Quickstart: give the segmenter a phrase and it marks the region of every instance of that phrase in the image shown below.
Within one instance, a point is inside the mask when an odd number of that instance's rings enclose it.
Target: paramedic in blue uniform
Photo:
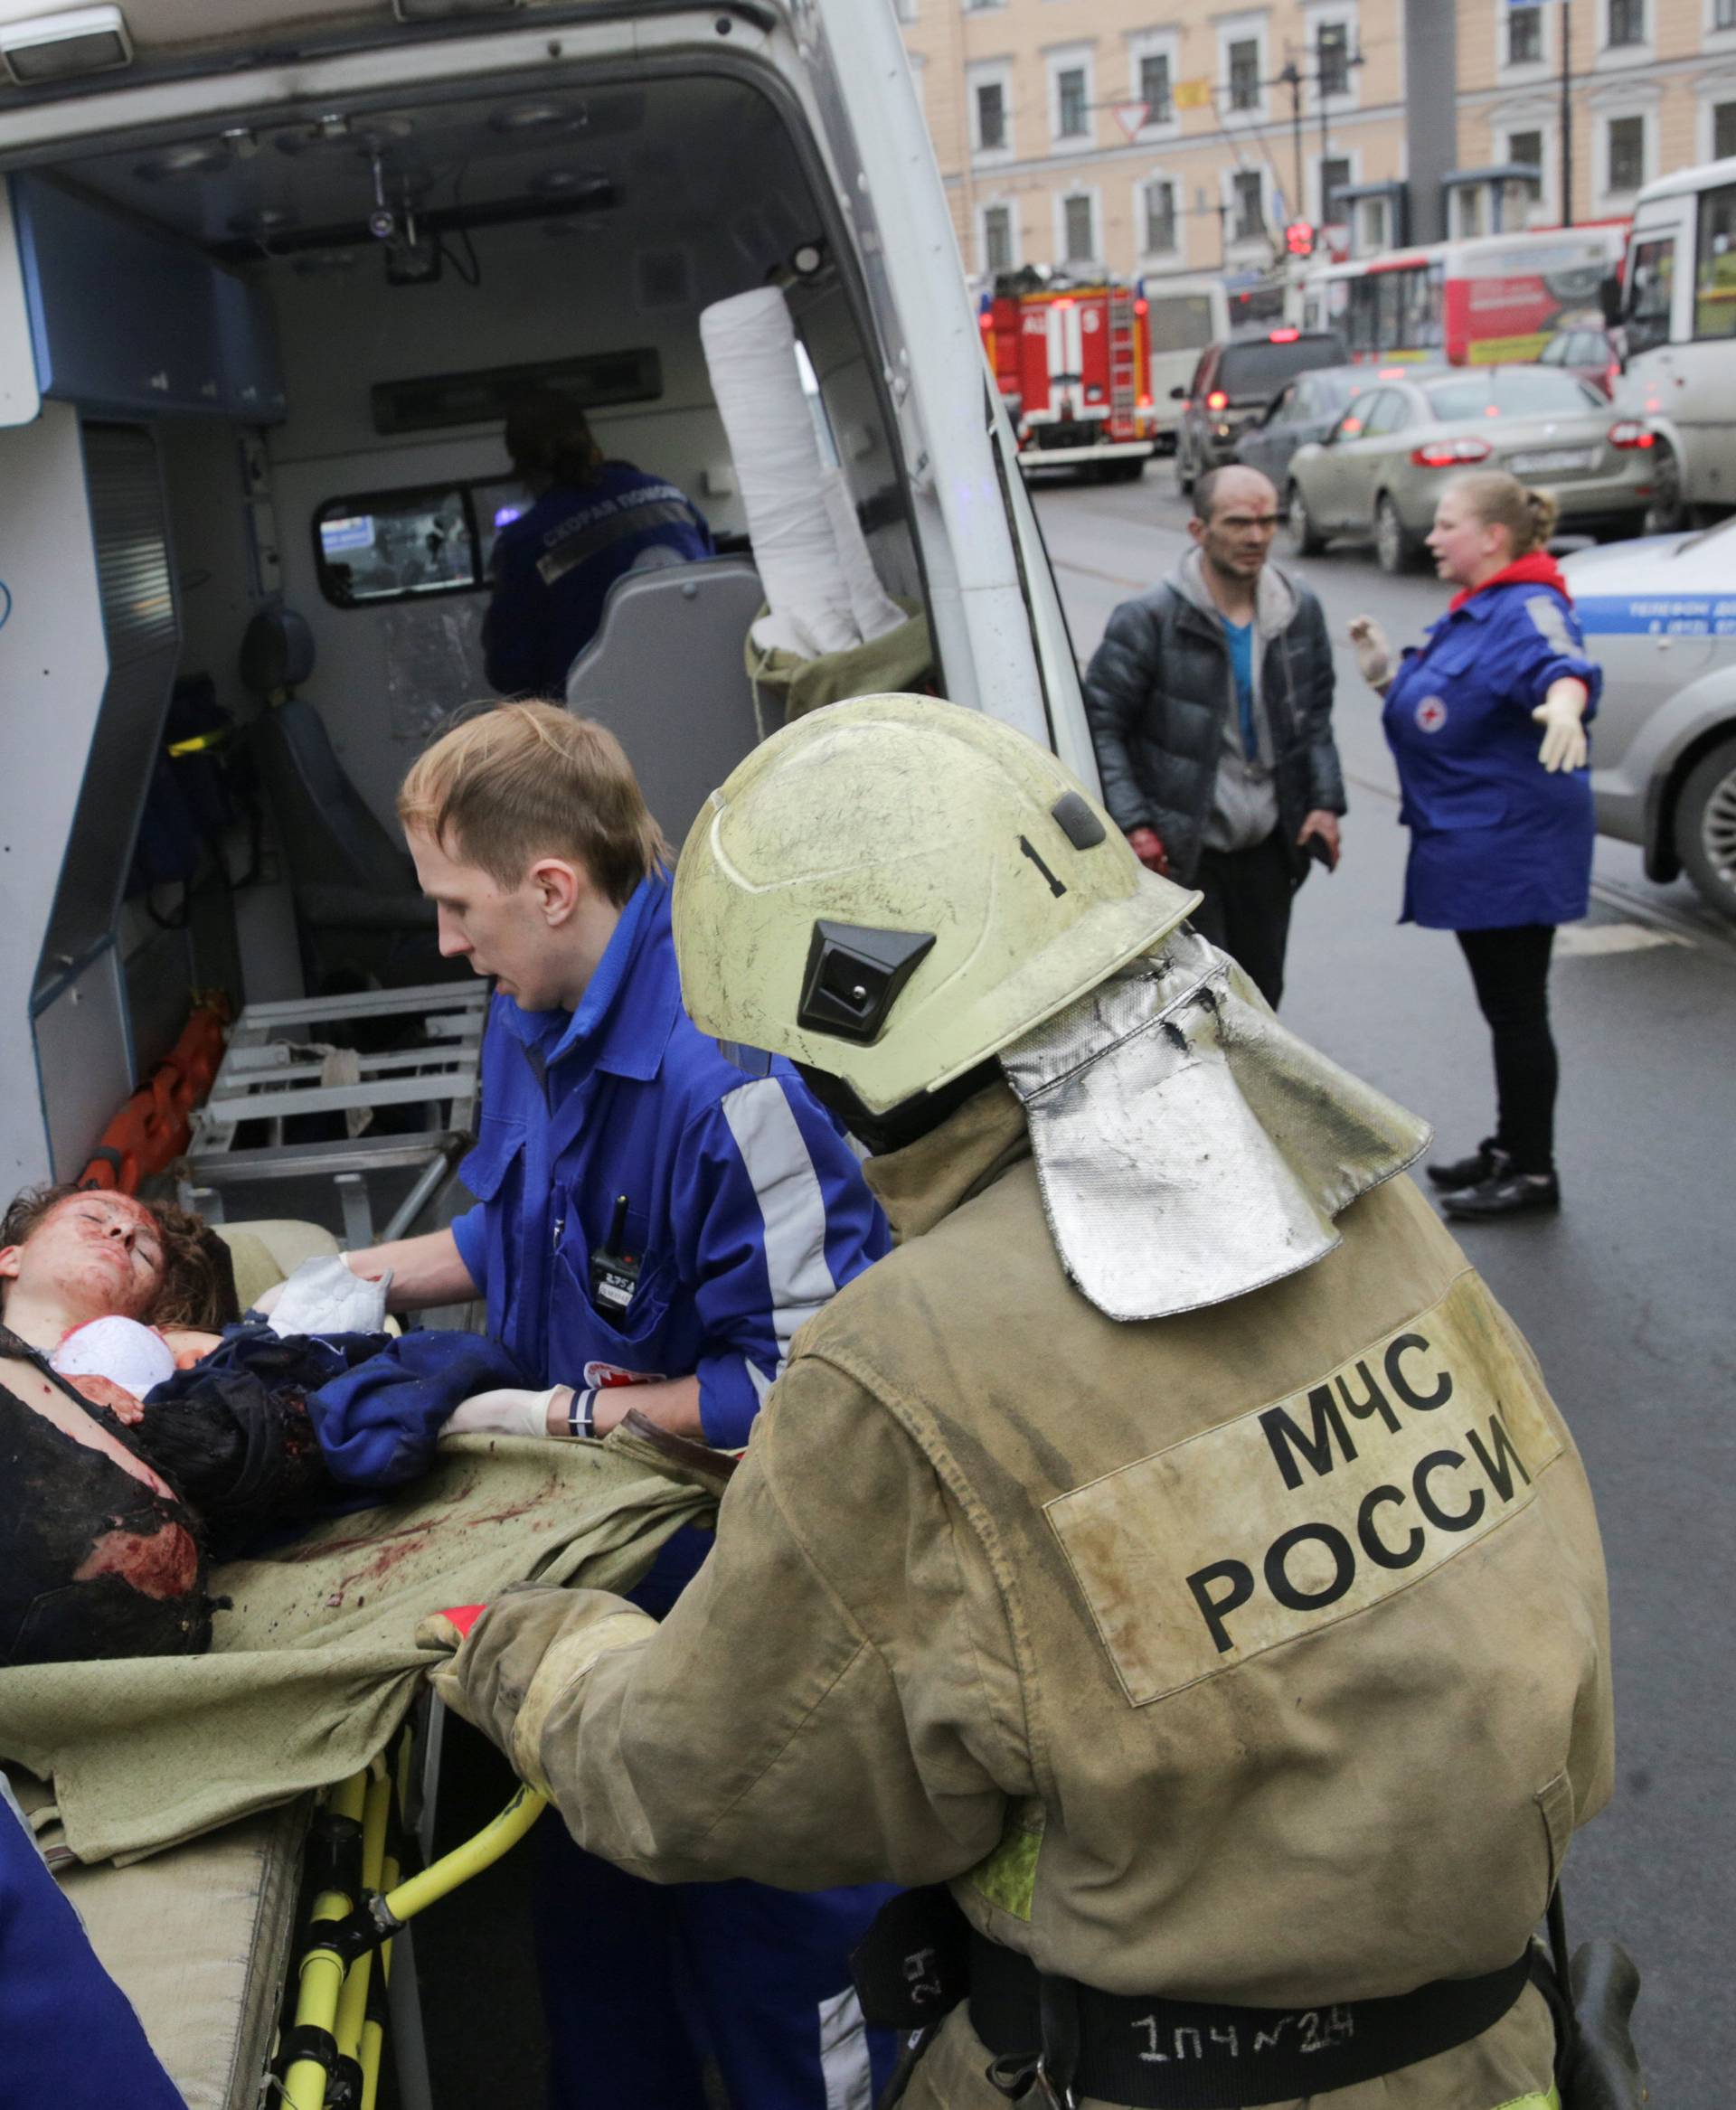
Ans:
[[[561,696],[572,662],[599,629],[609,589],[629,570],[711,558],[716,551],[708,523],[678,486],[624,462],[604,460],[580,406],[554,391],[526,392],[509,410],[505,428],[505,448],[533,504],[500,531],[493,554],[494,594],[482,628],[486,669],[489,683],[502,695]]]
[[[391,1268],[395,1309],[486,1296],[488,1329],[542,1389],[481,1395],[448,1426],[562,1436],[607,1434],[631,1404],[678,1434],[740,1449],[798,1326],[888,1248],[886,1229],[842,1132],[784,1062],[747,1079],[682,1012],[671,932],[667,849],[618,743],[605,729],[543,702],[499,705],[448,732],[415,764],[399,808],[424,891],[438,903],[441,949],[497,980],[484,1046],[480,1135],[461,1173],[478,1205],[448,1229],[350,1256],[359,1274]],[[701,2059],[709,2050],[740,2110],[816,2110],[861,2102],[891,2066],[892,2042],[863,2029],[846,1961],[889,1892],[879,1887],[797,1895],[743,1882],[665,1888],[640,1881],[580,1852],[559,1824],[542,1825],[537,1944],[551,2036],[551,2103],[564,2110],[705,2110]],[[661,1615],[703,1559],[711,1537],[690,1530],[669,1542],[635,1601]]]
[[[1481,1220],[1559,1207],[1553,1127],[1560,1065],[1549,1020],[1547,982],[1555,928],[1586,914],[1595,827],[1585,729],[1601,691],[1601,671],[1587,655],[1565,580],[1546,546],[1555,523],[1555,501],[1500,471],[1458,476],[1442,495],[1429,544],[1441,579],[1459,589],[1420,649],[1408,648],[1396,666],[1377,623],[1359,617],[1350,633],[1365,676],[1384,696],[1383,728],[1400,770],[1403,822],[1412,832],[1401,919],[1457,934],[1493,1039],[1498,1116],[1494,1132],[1467,1157],[1428,1165],[1449,1216]]]
[[[46,1867],[4,1774],[0,1774],[0,2110],[185,2110],[183,2098],[158,2061],[129,2002],[99,1961],[75,1910]]]

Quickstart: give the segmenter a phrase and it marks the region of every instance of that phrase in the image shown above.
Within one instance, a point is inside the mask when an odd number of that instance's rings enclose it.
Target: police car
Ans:
[[[1648,878],[1667,882],[1684,871],[1710,905],[1736,920],[1736,520],[1712,529],[1578,551],[1562,561],[1589,650],[1605,669],[1606,685],[1594,735],[1592,780],[1599,832],[1641,845]]]

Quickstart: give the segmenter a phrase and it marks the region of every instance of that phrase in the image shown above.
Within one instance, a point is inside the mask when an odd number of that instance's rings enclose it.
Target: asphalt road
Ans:
[[[1551,993],[1564,1068],[1559,1143],[1564,1203],[1561,1217],[1459,1229],[1466,1248],[1533,1344],[1583,1453],[1599,1504],[1610,1579],[1618,1710],[1618,1789],[1612,1805],[1576,1839],[1564,1884],[1572,1938],[1616,1933],[1639,1960],[1644,1983],[1635,2026],[1659,2110],[1725,2110],[1736,2037],[1731,1925],[1736,1867],[1736,1645],[1731,1635],[1736,1593],[1736,1340],[1731,1219],[1736,1184],[1736,928],[1703,909],[1689,885],[1651,887],[1627,845],[1599,843],[1592,917],[1563,936]],[[1368,553],[1345,548],[1301,562],[1280,548],[1278,560],[1320,595],[1338,645],[1337,734],[1352,800],[1339,871],[1313,874],[1297,903],[1285,1019],[1326,1051],[1433,1122],[1443,1148],[1458,1155],[1491,1128],[1493,1088],[1487,1041],[1454,939],[1397,924],[1406,841],[1376,700],[1361,682],[1343,632],[1354,614],[1375,614],[1397,644],[1414,638],[1446,602],[1432,577],[1385,579]],[[1167,462],[1153,463],[1138,485],[1040,485],[1037,507],[1081,664],[1088,659],[1114,606],[1165,575],[1184,550],[1186,512]]]

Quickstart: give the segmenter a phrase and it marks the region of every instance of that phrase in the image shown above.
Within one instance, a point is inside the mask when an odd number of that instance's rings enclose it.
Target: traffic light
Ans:
[[[1312,224],[1305,221],[1296,221],[1287,226],[1285,231],[1287,252],[1292,257],[1305,259],[1312,257],[1315,249],[1316,231]]]

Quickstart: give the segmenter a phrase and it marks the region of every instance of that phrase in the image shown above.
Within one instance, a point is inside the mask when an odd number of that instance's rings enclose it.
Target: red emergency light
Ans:
[[[1275,344],[1290,344],[1299,341],[1300,330],[1295,327],[1285,327],[1269,333],[1269,341]]]
[[[1656,444],[1656,436],[1651,430],[1637,420],[1620,420],[1609,430],[1608,438],[1612,446],[1621,450],[1649,449]]]
[[[1148,303],[1144,297],[1137,298],[1134,304],[1134,312],[1137,316],[1145,316],[1148,312]]]
[[[1212,411],[1221,411],[1228,408],[1229,399],[1226,393],[1222,391],[1213,391],[1207,396],[1205,408]]]

